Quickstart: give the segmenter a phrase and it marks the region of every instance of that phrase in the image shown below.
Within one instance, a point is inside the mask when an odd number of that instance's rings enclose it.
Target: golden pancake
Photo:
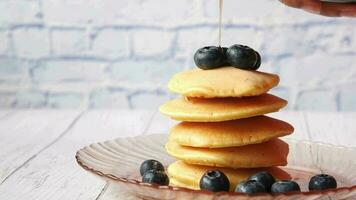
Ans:
[[[258,172],[267,171],[273,175],[276,179],[283,180],[287,180],[292,178],[288,173],[281,169],[276,167],[264,168],[240,169],[219,168],[213,167],[194,165],[187,164],[181,161],[176,161],[178,162],[173,163],[168,167],[167,172],[170,179],[170,184],[175,186],[184,187],[192,189],[199,190],[200,189],[199,184],[201,178],[206,171],[211,170],[219,170],[223,172],[228,178],[230,182],[230,191],[234,191],[234,187],[242,181],[245,180],[252,175]]]
[[[211,166],[221,167],[236,168],[255,168],[264,167],[279,166],[283,166],[287,164],[287,156],[289,152],[288,144],[283,141],[279,139],[272,139],[272,140],[259,144],[255,144],[239,147],[215,148],[200,148],[184,146],[180,145],[176,142],[170,141],[166,144],[166,149],[169,154],[174,157],[187,163],[192,164]]]
[[[206,98],[223,97],[236,97],[257,96],[267,92],[268,91],[279,83],[279,79],[278,75],[265,73],[256,71],[243,70],[232,67],[224,67],[211,70],[203,70],[197,69],[178,73],[172,77],[167,87],[172,91],[190,97],[202,97]]]
[[[275,112],[287,105],[287,101],[275,96],[268,94],[264,94],[255,97],[235,98],[214,98],[210,99],[196,98],[183,99],[185,98],[177,99],[173,100],[166,103],[160,107],[160,112],[176,120],[196,122],[213,122],[233,120],[238,119],[251,117],[261,115],[272,112]]]
[[[181,145],[195,147],[217,148],[226,147],[233,147],[254,144],[265,142],[271,139],[291,134],[294,130],[292,126],[285,122],[265,116],[257,116],[257,117],[221,122],[182,122],[173,127],[170,132],[169,139]]]

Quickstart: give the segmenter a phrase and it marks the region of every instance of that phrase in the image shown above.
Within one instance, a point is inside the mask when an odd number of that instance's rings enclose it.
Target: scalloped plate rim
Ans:
[[[87,148],[93,144],[97,144],[111,141],[137,138],[147,137],[151,135],[159,136],[159,135],[167,137],[167,134],[152,134],[148,135],[143,135],[139,136],[118,138],[101,142],[93,143],[85,146],[79,149],[76,153],[75,157],[78,164],[80,166],[85,170],[104,179],[127,184],[133,184],[138,185],[144,187],[149,187],[154,189],[163,190],[181,191],[197,193],[202,194],[207,194],[217,196],[227,195],[232,196],[247,196],[249,195],[233,192],[220,192],[216,193],[208,191],[198,190],[194,190],[187,188],[180,187],[174,186],[162,186],[154,184],[150,184],[141,182],[134,179],[130,179],[116,176],[111,174],[106,174],[84,164],[81,159],[79,153]],[[319,195],[323,195],[329,193],[333,193],[341,191],[346,190],[350,192],[356,190],[356,185],[353,185],[349,187],[341,187],[334,189],[330,189],[322,191],[312,191],[292,192],[285,194],[272,195],[268,193],[254,195],[254,197],[264,196],[264,197],[268,196],[272,197],[287,196],[292,196],[297,194],[301,194],[305,196]],[[288,138],[283,138],[284,141],[301,142],[310,145],[316,145],[325,146],[331,148],[340,149],[344,149],[350,151],[356,151],[356,147],[350,147],[334,145],[326,143],[320,142],[314,142],[307,140],[303,140]]]

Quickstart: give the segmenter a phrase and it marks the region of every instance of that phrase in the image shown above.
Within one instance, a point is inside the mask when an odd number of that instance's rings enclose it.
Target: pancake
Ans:
[[[185,98],[177,99],[173,100],[166,103],[160,107],[160,112],[176,120],[184,121],[199,122],[215,122],[232,120],[251,117],[266,114],[271,112],[275,112],[287,105],[287,101],[275,96],[268,94],[264,94],[255,97],[235,98],[215,98],[211,99],[195,98],[183,99]]]
[[[279,139],[275,139],[259,144],[255,144],[239,147],[217,148],[200,148],[184,146],[180,145],[176,142],[170,141],[166,144],[166,149],[169,154],[179,160],[181,160],[187,163],[192,164],[211,166],[217,167],[240,168],[255,168],[264,167],[279,166],[283,166],[287,164],[287,157],[289,150],[288,144]]]
[[[191,165],[187,164],[182,161],[176,161],[169,166],[167,170],[168,175],[170,179],[170,184],[175,186],[184,187],[196,190],[200,190],[199,183],[200,179],[206,171],[211,170],[219,170],[223,172],[228,178],[230,182],[230,191],[233,191],[237,184],[246,179],[257,172],[266,171],[270,172],[276,179],[283,180],[287,180],[292,178],[288,173],[281,169],[276,167],[266,168],[242,169],[238,169],[220,168],[203,166],[195,165]]]
[[[285,122],[265,116],[257,116],[257,117],[221,122],[182,122],[173,127],[170,132],[169,139],[181,145],[195,147],[217,148],[241,146],[253,144],[262,143],[277,137],[288,135],[292,133],[294,129],[291,125]]]
[[[211,70],[203,70],[197,69],[178,73],[172,77],[167,87],[173,92],[181,94],[184,96],[193,97],[213,98],[218,97],[236,97],[257,96],[267,92],[268,91],[279,83],[279,79],[278,75],[254,71],[244,70],[231,67],[225,67]]]

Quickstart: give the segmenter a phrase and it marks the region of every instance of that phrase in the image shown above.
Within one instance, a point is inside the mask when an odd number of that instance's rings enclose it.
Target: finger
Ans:
[[[356,9],[352,9],[354,10],[341,10],[340,15],[340,16],[351,17],[356,17]]]
[[[343,16],[356,17],[356,4],[354,3],[336,3],[322,2],[319,0],[279,0],[283,3],[291,7],[297,8],[301,8],[309,12],[326,16],[334,17]]]
[[[318,14],[320,14],[321,10],[321,8],[322,4],[321,4],[320,0],[303,0],[302,9],[311,13]]]
[[[356,4],[352,3],[343,4],[331,3],[323,3],[321,7],[320,14],[327,16],[356,16]]]
[[[279,0],[283,3],[291,7],[297,8],[301,8],[307,11],[315,14],[319,14],[320,13],[321,5],[320,0]]]
[[[301,8],[302,6],[302,0],[280,0],[280,2],[281,2],[288,6],[296,8]]]
[[[321,4],[320,15],[332,17],[339,17],[340,15],[340,10],[335,7],[332,4],[324,3],[322,5]]]

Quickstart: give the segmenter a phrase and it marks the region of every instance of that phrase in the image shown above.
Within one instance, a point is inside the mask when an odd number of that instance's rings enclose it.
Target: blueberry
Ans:
[[[266,191],[270,192],[272,184],[276,182],[275,178],[269,173],[265,171],[263,171],[255,174],[248,178],[248,180],[254,180],[260,183],[265,187]]]
[[[169,183],[169,179],[165,172],[164,171],[160,171],[150,170],[144,173],[142,177],[142,182],[147,183],[152,183],[160,185],[168,185]]]
[[[227,47],[220,47],[222,50],[224,56],[226,59],[226,55],[228,48]]]
[[[200,189],[205,190],[213,191],[214,192],[229,191],[230,185],[229,179],[227,177],[223,172],[216,170],[209,170],[204,174],[200,180]]]
[[[292,192],[296,192],[300,191],[300,187],[299,186],[296,182],[292,181],[282,180],[283,181],[278,181],[274,183],[271,187],[271,192],[274,193],[281,193]]]
[[[232,66],[242,69],[256,70],[260,67],[261,63],[261,57],[258,52],[247,46],[239,45],[236,44],[229,47],[226,53],[227,62]]]
[[[337,183],[334,177],[331,176],[326,174],[321,174],[314,176],[310,179],[309,186],[309,190],[321,190],[335,188],[337,187]]]
[[[267,191],[266,190],[262,183],[259,182],[255,180],[247,180],[243,181],[235,187],[235,192],[247,193],[248,194],[263,193]]]
[[[223,66],[225,63],[225,58],[223,53],[223,49],[219,47],[211,46],[206,46],[208,47],[204,47],[197,50],[194,56],[194,60],[196,65],[200,68],[204,70],[212,69]]]
[[[163,166],[159,161],[155,160],[150,159],[152,160],[147,160],[142,163],[140,167],[140,172],[141,176],[146,172],[150,170],[160,171],[164,171],[164,167]]]
[[[257,56],[257,60],[255,64],[251,69],[254,70],[256,70],[260,67],[261,63],[261,58],[260,54],[256,51],[255,52]]]
[[[223,66],[230,66],[230,65],[227,61],[227,52],[228,48],[226,47],[220,47],[222,50],[224,58],[224,62]]]

